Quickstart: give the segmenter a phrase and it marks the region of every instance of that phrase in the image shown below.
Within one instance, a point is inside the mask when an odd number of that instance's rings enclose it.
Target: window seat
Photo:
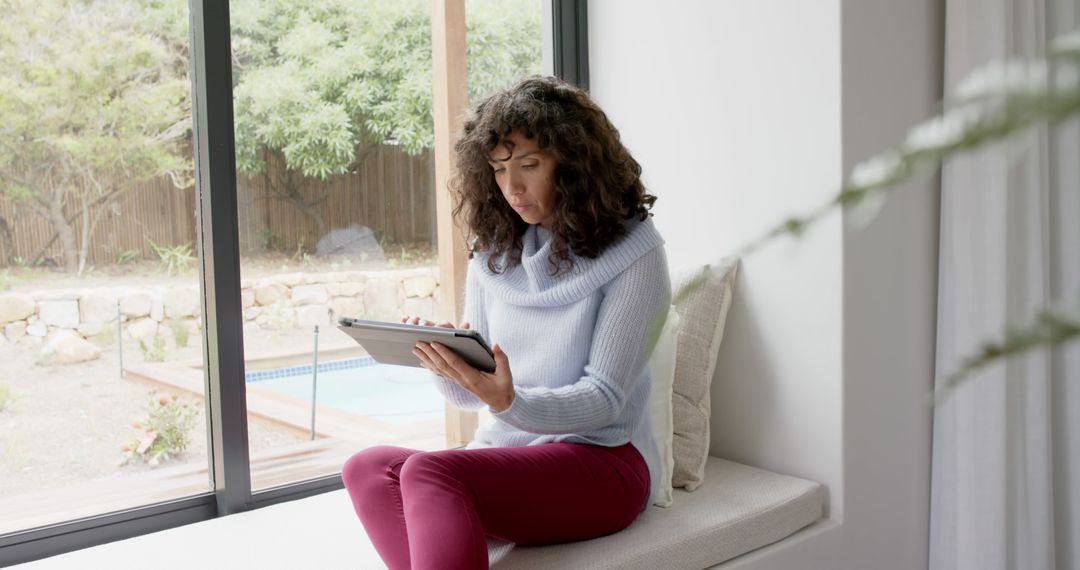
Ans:
[[[691,494],[676,488],[672,506],[668,508],[650,506],[631,526],[619,533],[598,539],[545,547],[513,547],[507,544],[490,544],[489,557],[496,570],[539,569],[543,568],[638,569],[703,569],[780,540],[817,521],[823,514],[824,491],[819,483],[779,474],[710,456],[707,464],[704,484]]]
[[[544,547],[492,548],[490,557],[496,570],[588,568],[649,569],[703,569],[780,540],[821,518],[824,492],[820,484],[710,457],[704,484],[692,494],[677,489],[670,508],[649,507],[630,527],[614,535],[589,541]],[[366,536],[345,491],[341,490],[84,549],[18,566],[27,570],[62,570],[92,568],[137,568],[152,560],[154,568],[161,570],[190,570],[194,568],[262,568],[273,569],[316,568],[332,570],[385,568]]]

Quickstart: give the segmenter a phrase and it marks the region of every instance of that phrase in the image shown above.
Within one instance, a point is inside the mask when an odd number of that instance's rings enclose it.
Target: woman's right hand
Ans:
[[[406,315],[400,320],[404,324],[409,324],[433,327],[450,328],[458,328],[453,323],[446,321],[439,323],[421,318],[420,316],[412,317]],[[466,330],[470,328],[470,323],[462,323],[460,328]]]

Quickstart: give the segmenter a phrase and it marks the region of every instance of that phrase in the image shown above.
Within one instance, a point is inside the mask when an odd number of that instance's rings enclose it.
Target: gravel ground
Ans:
[[[40,491],[65,484],[138,472],[153,468],[138,460],[126,461],[122,446],[136,440],[145,431],[134,428],[133,422],[145,419],[153,388],[140,382],[120,378],[116,344],[103,351],[99,360],[74,365],[47,367],[35,365],[36,350],[28,342],[0,344],[0,390],[5,386],[11,391],[6,405],[0,413],[0,497]],[[306,439],[301,434],[253,417],[249,422],[249,444],[252,453]],[[202,400],[193,400],[199,411],[187,450],[164,466],[207,461],[206,422]],[[202,358],[195,338],[189,347],[178,349],[170,345],[170,359],[185,360]],[[142,362],[142,357],[136,343],[125,343],[125,362]],[[271,336],[245,332],[247,346],[264,346]],[[285,340],[278,335],[274,340]]]
[[[109,477],[153,469],[139,460],[127,461],[121,447],[136,440],[143,432],[132,425],[145,417],[153,387],[120,377],[115,340],[103,347],[101,359],[73,365],[50,367],[36,365],[37,346],[26,338],[17,343],[0,340],[0,401],[6,388],[8,395],[0,410],[0,497],[45,490],[69,483]],[[81,278],[47,269],[19,268],[0,268],[0,291],[26,291],[55,288],[161,284],[170,285],[192,284],[198,277],[193,270],[177,276],[164,276],[156,263],[142,262],[91,269]],[[243,278],[302,271],[313,272],[374,268],[308,258],[297,260],[282,255],[245,256]],[[245,344],[249,352],[293,351],[310,342],[310,332],[293,334],[245,329]],[[303,440],[307,437],[255,417],[249,421],[249,445],[252,453]],[[202,400],[195,402],[199,411],[188,449],[165,465],[207,462],[206,422]],[[395,246],[387,250],[388,262],[380,267],[401,267],[433,264],[434,254],[430,246]],[[189,346],[181,348],[168,344],[168,360],[198,360],[202,358],[198,337],[192,336]],[[137,342],[124,341],[124,358],[127,365],[144,361]]]

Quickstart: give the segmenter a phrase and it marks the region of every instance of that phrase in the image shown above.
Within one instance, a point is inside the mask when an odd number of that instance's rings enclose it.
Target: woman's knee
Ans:
[[[402,485],[408,486],[410,482],[414,484],[422,481],[443,480],[455,478],[453,463],[441,453],[422,452],[410,456],[402,466],[400,474]]]
[[[403,448],[392,446],[375,446],[363,450],[351,456],[345,463],[342,469],[342,479],[346,487],[351,488],[357,486],[362,482],[385,477],[391,472],[396,465],[402,463],[407,453]]]

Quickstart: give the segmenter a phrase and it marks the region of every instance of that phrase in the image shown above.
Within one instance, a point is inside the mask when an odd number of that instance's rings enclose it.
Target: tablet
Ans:
[[[366,349],[369,354],[379,363],[386,364],[422,367],[421,361],[412,351],[417,342],[438,342],[450,348],[472,366],[484,372],[494,372],[496,366],[492,352],[480,333],[472,330],[458,329],[363,320],[350,318],[341,318],[338,327]]]

